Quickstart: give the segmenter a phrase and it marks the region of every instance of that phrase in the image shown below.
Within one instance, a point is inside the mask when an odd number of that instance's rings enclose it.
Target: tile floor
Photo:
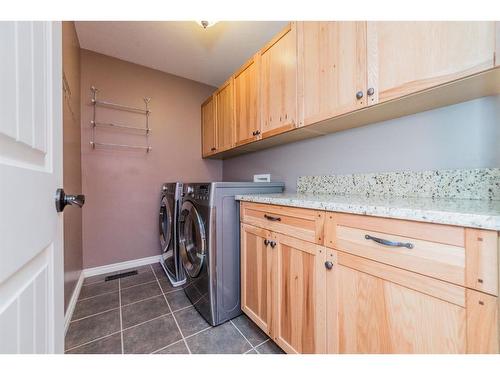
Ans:
[[[65,339],[66,354],[120,354],[124,353],[195,354],[207,353],[216,354],[230,353],[267,354],[284,353],[259,328],[244,315],[238,317],[217,327],[210,327],[194,308],[181,288],[172,288],[159,263],[136,268],[139,274],[110,281],[104,281],[106,275],[85,278]]]

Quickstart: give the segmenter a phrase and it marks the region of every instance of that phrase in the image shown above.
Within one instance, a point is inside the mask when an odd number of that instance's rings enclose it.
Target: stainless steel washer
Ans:
[[[183,288],[187,296],[195,307],[210,325],[218,325],[241,314],[240,301],[240,238],[239,205],[234,196],[240,194],[273,193],[283,193],[284,183],[216,182],[214,183],[196,183],[184,185],[184,194],[179,217],[179,253],[186,276],[186,283]]]
[[[183,184],[178,182],[176,183],[167,183],[163,184],[161,194],[159,218],[159,226],[161,253],[161,263],[169,280],[173,286],[178,286],[183,285],[186,281],[179,256],[178,239],[178,220],[180,207],[182,196]]]

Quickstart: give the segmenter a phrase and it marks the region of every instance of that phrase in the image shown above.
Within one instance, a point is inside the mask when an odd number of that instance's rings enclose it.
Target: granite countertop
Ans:
[[[392,218],[461,226],[494,230],[500,231],[500,200],[481,200],[446,198],[412,198],[351,195],[341,195],[298,193],[296,194],[271,194],[237,195],[236,200],[306,208]]]

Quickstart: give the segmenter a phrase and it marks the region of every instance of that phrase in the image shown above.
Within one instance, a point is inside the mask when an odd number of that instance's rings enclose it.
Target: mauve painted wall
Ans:
[[[83,192],[86,196],[86,203],[83,212],[83,263],[85,268],[151,256],[159,254],[158,227],[159,196],[162,183],[170,181],[191,181],[220,180],[222,176],[222,161],[201,159],[200,106],[215,88],[203,84],[85,50],[81,50],[82,140],[82,162]],[[90,146],[92,110],[90,89],[92,85],[98,87],[100,99],[136,106],[143,106],[142,98],[148,96],[152,97],[150,108],[152,112],[150,118],[152,152],[148,154],[144,151],[107,149],[92,150]],[[143,144],[146,137],[117,129],[98,129],[98,139],[106,142]],[[97,120],[140,126],[144,126],[144,117],[126,112],[98,109]]]
[[[62,22],[62,29],[63,72],[71,92],[66,94],[63,101],[63,184],[65,191],[69,194],[80,194],[82,190],[81,167],[81,154],[80,105],[81,101],[80,94],[80,47],[74,24],[73,22]],[[82,210],[76,207],[67,207],[64,211],[63,217],[64,227],[64,283],[65,311],[73,293],[82,269]]]
[[[281,146],[225,160],[223,164],[223,180],[250,180],[255,173],[271,173],[273,181],[284,181],[288,192],[296,192],[296,181],[298,176],[380,172],[409,170],[414,171],[440,169],[500,167],[500,95],[478,99],[421,113],[324,136]]]

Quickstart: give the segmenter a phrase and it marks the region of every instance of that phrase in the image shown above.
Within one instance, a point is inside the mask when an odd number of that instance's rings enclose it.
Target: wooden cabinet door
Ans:
[[[396,98],[482,71],[494,67],[495,33],[495,22],[439,22],[405,21],[403,22],[367,22],[367,29],[368,89],[373,88],[373,94],[368,97],[370,105]]]
[[[241,224],[241,245],[240,249],[241,253],[241,305],[242,311],[260,327],[265,333],[270,334],[272,322],[272,297],[271,292],[272,282],[271,278],[272,274],[272,256],[271,247],[265,244],[264,240],[270,240],[271,234],[269,231],[246,224]]]
[[[325,353],[326,347],[326,309],[325,270],[326,248],[318,245],[283,235],[273,234],[276,244],[273,250],[276,278],[275,282],[274,317],[272,336],[277,343],[288,353]]]
[[[234,129],[233,93],[233,86],[232,79],[230,79],[221,86],[215,93],[216,107],[216,116],[217,138],[217,152],[228,150],[234,146],[234,141],[233,137]]]
[[[295,23],[292,22],[287,28],[276,37],[260,52],[261,62],[261,71],[260,75],[261,79],[261,119],[262,137],[265,138],[294,128],[296,123],[297,91],[297,83],[296,28]]]
[[[500,351],[499,330],[499,304],[498,297],[473,290],[468,289],[466,298],[467,304],[467,353],[472,354],[498,354]]]
[[[203,103],[201,107],[202,127],[202,155],[203,157],[211,155],[217,151],[216,129],[215,114],[215,109],[213,97],[212,96]]]
[[[260,138],[260,118],[259,95],[259,58],[257,54],[234,75],[234,100],[235,122],[235,142],[237,146],[251,142]]]
[[[338,280],[338,344],[340,353],[466,353],[466,325],[465,288],[355,256],[338,252],[337,276]]]
[[[298,88],[299,126],[303,126],[334,117],[366,106],[366,74],[367,70],[366,61],[366,22],[301,22],[297,23],[298,45]]]

